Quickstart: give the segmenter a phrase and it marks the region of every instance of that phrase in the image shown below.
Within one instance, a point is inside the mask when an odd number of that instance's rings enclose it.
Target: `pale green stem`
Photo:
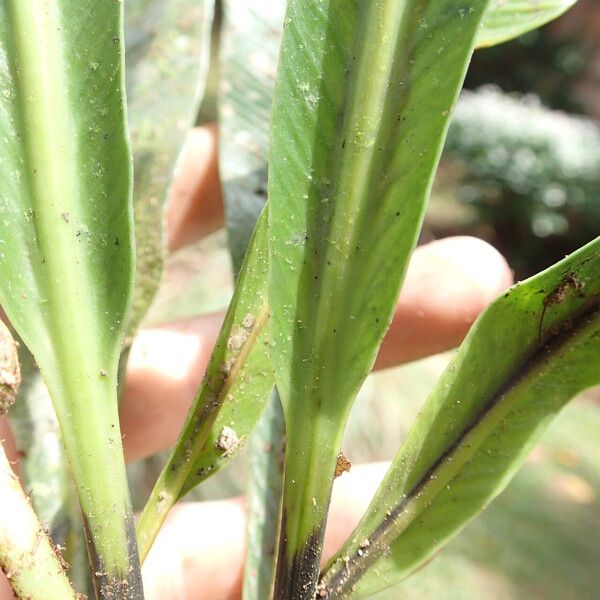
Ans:
[[[18,598],[30,600],[47,600],[50,596],[54,600],[76,600],[78,596],[69,581],[57,550],[53,546],[48,534],[38,519],[30,503],[8,461],[2,446],[0,446],[0,496],[2,500],[2,506],[0,510],[0,565]]]

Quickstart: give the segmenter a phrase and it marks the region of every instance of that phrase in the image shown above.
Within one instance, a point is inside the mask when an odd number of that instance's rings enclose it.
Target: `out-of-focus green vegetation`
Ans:
[[[506,255],[520,279],[550,265],[597,235],[600,230],[600,132],[597,120],[600,116],[600,86],[597,66],[600,56],[597,32],[600,19],[600,5],[592,0],[581,0],[556,22],[500,46],[476,51],[466,81],[466,89],[455,111],[429,216],[429,230],[436,238],[455,233],[473,234],[488,240]]]
[[[495,88],[486,87],[474,92],[464,92],[456,108],[445,146],[445,163],[437,182],[441,188],[474,210],[469,225],[476,230],[483,224],[488,224],[488,237],[507,257],[520,276],[532,274],[561,259],[567,253],[593,239],[600,230],[600,129],[593,120],[544,108],[536,96],[510,96]],[[450,227],[458,226],[450,220]]]
[[[576,83],[585,71],[586,62],[590,60],[592,49],[581,36],[576,24],[563,31],[561,26],[566,20],[573,21],[573,14],[586,12],[581,0],[568,13],[553,23],[528,33],[516,39],[501,45],[479,50],[474,54],[465,83],[466,89],[475,89],[490,84],[498,85],[503,91],[510,93],[535,94],[550,108],[567,112],[586,114],[586,104],[576,91]]]

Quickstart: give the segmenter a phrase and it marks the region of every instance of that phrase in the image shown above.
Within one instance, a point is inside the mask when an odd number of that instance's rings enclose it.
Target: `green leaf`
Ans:
[[[177,500],[229,459],[241,445],[246,432],[250,432],[260,416],[273,385],[273,380],[267,349],[267,315],[266,292],[268,264],[266,224],[266,212],[257,225],[254,237],[241,270],[237,286],[203,380],[180,436],[155,486],[138,523],[138,536],[141,558],[145,557],[167,513]]]
[[[220,70],[221,80],[219,100],[220,143],[219,147],[220,167],[225,202],[229,243],[236,274],[239,269],[256,222],[266,200],[267,190],[267,160],[270,116],[274,82],[285,7],[285,2],[278,0],[225,0],[220,50]]]
[[[225,2],[220,52],[221,87],[220,100],[220,170],[223,186],[229,243],[235,272],[238,272],[256,221],[266,201],[268,137],[273,88],[286,2],[279,0],[237,0]],[[243,586],[244,600],[261,600],[270,597],[274,572],[274,561],[279,525],[282,485],[281,454],[284,437],[283,415],[279,398],[275,391],[251,437],[248,455],[249,466],[247,492],[247,547]],[[246,401],[244,412],[250,412],[249,397]],[[248,435],[256,423],[248,421]]]
[[[331,562],[323,577],[322,588],[328,598],[362,598],[402,579],[419,567],[504,489],[548,424],[573,396],[600,381],[600,242],[599,238],[541,274],[515,286],[492,304],[478,320],[432,392],[367,512],[345,546]]]
[[[490,4],[483,18],[481,26],[477,34],[475,45],[478,48],[493,46],[520,36],[545,24],[555,19],[568,10],[578,0],[490,0]]]
[[[212,0],[128,0],[125,4],[127,88],[130,132],[134,159],[134,207],[137,263],[135,293],[128,327],[129,333],[133,333],[153,299],[161,279],[164,257],[164,207],[175,161],[188,130],[193,124],[204,87],[207,68],[213,5]]]
[[[408,259],[415,245],[450,114],[460,88],[486,1],[474,2],[469,9],[456,0],[391,0],[309,3],[291,0],[288,4],[273,107],[269,172],[269,220],[271,259],[269,295],[274,369],[285,412],[287,431],[284,511],[275,597],[313,598],[330,490],[343,429],[352,402],[372,366],[382,338],[390,322]]]
[[[243,600],[263,600],[271,597],[274,573],[274,563],[279,526],[279,522],[283,484],[282,469],[282,461],[284,442],[284,422],[282,409],[278,395],[273,393],[252,436],[249,451],[249,481],[246,495],[248,519],[247,532],[247,545],[243,587]]]
[[[0,5],[0,135],[5,140],[0,165],[0,302],[14,327],[37,360],[55,406],[87,530],[89,552],[99,598],[121,593],[124,598],[143,597],[120,439],[116,394],[116,374],[133,280],[130,155],[126,137],[123,86],[122,7],[120,3],[21,1],[4,0]]]

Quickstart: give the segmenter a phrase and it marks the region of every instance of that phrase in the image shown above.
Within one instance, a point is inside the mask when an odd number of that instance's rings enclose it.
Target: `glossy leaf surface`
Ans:
[[[362,521],[325,573],[322,587],[328,598],[363,598],[404,578],[420,566],[490,502],[506,486],[550,421],[574,395],[600,381],[600,238],[546,271],[513,287],[490,306],[478,320],[432,392]]]

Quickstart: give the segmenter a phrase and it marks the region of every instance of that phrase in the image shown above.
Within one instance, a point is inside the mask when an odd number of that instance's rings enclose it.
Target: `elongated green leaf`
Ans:
[[[381,340],[389,324],[410,253],[414,247],[451,110],[460,88],[486,1],[474,2],[468,10],[456,0],[391,0],[309,3],[293,0],[288,5],[274,99],[269,171],[269,220],[271,259],[269,300],[272,312],[271,325],[276,381],[284,403],[287,429],[284,511],[275,597],[313,598],[330,490],[343,427],[354,397],[371,368]]]
[[[161,277],[164,257],[163,225],[165,200],[175,161],[187,131],[193,124],[205,83],[213,8],[213,0],[128,0],[125,4],[127,87],[130,129],[134,159],[134,203],[137,264],[136,269],[136,285],[132,309],[129,319],[129,333],[133,333],[154,297]]]
[[[226,210],[228,235],[235,273],[238,271],[255,223],[266,200],[268,142],[271,102],[285,8],[283,0],[237,0],[224,2],[224,18],[221,39],[220,64],[222,78],[220,100],[220,167]],[[280,451],[283,446],[284,431],[282,410],[278,395],[274,393],[252,435],[248,455],[249,466],[247,492],[247,545],[243,587],[243,600],[262,600],[270,596],[274,571],[274,563],[279,525],[281,495],[283,483]],[[246,400],[243,411],[250,411],[251,407]]]
[[[404,578],[418,567],[480,511],[505,487],[549,422],[575,394],[600,381],[600,243],[598,239],[546,271],[514,287],[492,304],[476,323],[429,398],[361,523],[325,573],[322,588],[328,598],[361,598]]]
[[[99,596],[142,597],[140,577],[120,439],[116,397],[117,364],[132,285],[133,258],[131,238],[130,159],[126,136],[123,97],[121,9],[120,3],[63,2],[3,0],[0,7],[0,137],[5,141],[0,159],[0,301],[15,328],[37,360],[54,402],[86,525],[91,561]]]
[[[246,496],[248,517],[247,536],[247,548],[243,587],[243,600],[261,600],[271,596],[275,566],[276,549],[283,483],[282,470],[282,458],[284,435],[284,421],[279,396],[274,392],[252,436],[249,452],[249,482]]]
[[[266,213],[259,221],[231,303],[200,388],[176,445],[155,486],[138,523],[138,535],[141,557],[145,557],[167,513],[177,499],[207,475],[215,461],[224,459],[237,450],[241,440],[236,430],[238,419],[243,423],[249,414],[246,405],[257,414],[250,419],[256,424],[273,384],[267,349],[267,331],[266,276],[268,267],[266,247]],[[208,458],[209,462],[208,471],[197,465]],[[249,431],[244,424],[241,429]]]
[[[257,219],[266,200],[267,186],[267,160],[270,114],[275,75],[285,8],[285,2],[281,0],[225,0],[220,52],[220,73],[221,77],[219,113],[220,131],[220,172],[223,183],[229,243],[236,273],[239,268]]]
[[[576,0],[490,0],[490,4],[485,14],[480,28],[477,34],[475,43],[477,48],[493,46],[517,37],[537,28],[557,18],[575,4]]]

